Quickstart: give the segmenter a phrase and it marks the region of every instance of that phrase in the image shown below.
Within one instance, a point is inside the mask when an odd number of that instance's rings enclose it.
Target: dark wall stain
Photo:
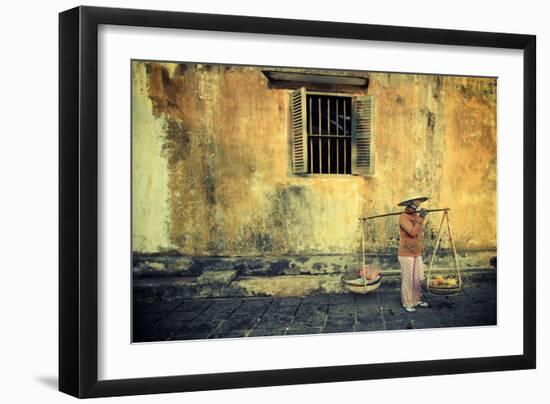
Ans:
[[[171,167],[175,165],[180,161],[185,160],[189,157],[191,140],[189,131],[185,128],[183,123],[174,119],[167,119],[165,122],[165,140],[162,149],[163,154],[166,156]]]
[[[183,76],[188,69],[188,65],[183,63],[179,63],[175,70],[175,75],[179,76]]]
[[[279,260],[272,263],[270,267],[271,273],[271,274],[276,275],[283,274],[285,270],[289,269],[290,267],[290,262],[287,260],[282,259],[284,260]]]
[[[301,186],[291,185],[290,186],[282,187],[277,190],[272,198],[273,206],[273,210],[272,215],[274,224],[278,226],[283,226],[284,224],[291,223],[297,220],[300,220],[300,211],[296,208],[307,204],[306,191],[305,187]]]
[[[214,167],[214,162],[211,156],[207,155],[202,159],[203,171],[203,176],[201,180],[201,183],[208,213],[206,219],[208,223],[209,235],[208,251],[216,255],[222,254],[225,250],[225,239],[223,226],[216,214],[216,200],[216,179]]]
[[[462,84],[461,83],[458,87],[458,91],[459,91],[463,98],[469,98],[473,96],[471,89]]]
[[[207,157],[203,159],[203,177],[201,182],[203,188],[206,201],[209,205],[214,205],[216,202],[216,182],[214,172],[213,161]]]
[[[272,235],[273,247],[274,251],[281,253],[296,253],[298,241],[303,237],[307,237],[307,235],[302,233],[310,227],[310,220],[309,216],[312,212],[308,208],[311,204],[312,197],[308,188],[303,186],[281,184],[276,188],[275,192],[268,197],[271,202],[271,211],[268,217],[269,228]],[[298,229],[302,231],[295,231]]]
[[[497,83],[496,78],[492,80],[485,80],[482,82],[470,82],[467,84],[461,84],[457,86],[457,89],[464,99],[468,100],[475,97],[479,100],[489,104],[494,104],[495,100],[496,93],[497,87]]]
[[[377,241],[377,237],[376,224],[374,220],[366,221],[366,222],[364,226],[365,236],[365,242],[375,244]]]
[[[435,101],[439,101],[442,84],[442,77],[440,76],[435,76],[435,83],[433,89],[433,97]]]
[[[318,271],[323,269],[327,268],[327,264],[325,263],[315,262],[312,266],[313,269]]]
[[[268,233],[257,233],[253,232],[250,237],[250,241],[257,251],[262,252],[268,252],[272,251],[274,247],[273,242],[272,235]]]
[[[164,113],[168,114],[179,110],[179,106],[177,101],[178,95],[181,95],[183,91],[183,81],[180,74],[177,79],[171,79],[168,70],[163,66],[157,63],[146,63],[145,68],[149,78],[149,96],[153,103],[153,112],[157,117]]]
[[[427,127],[429,131],[434,132],[436,123],[436,117],[434,113],[430,111],[428,111],[427,114]]]

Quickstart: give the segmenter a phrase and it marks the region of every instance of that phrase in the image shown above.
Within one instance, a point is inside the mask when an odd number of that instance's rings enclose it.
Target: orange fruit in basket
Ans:
[[[373,280],[379,277],[380,275],[380,271],[376,270],[373,270],[371,273],[367,274],[367,279],[369,280]]]
[[[369,280],[371,280],[375,279],[380,276],[380,271],[377,269],[372,267],[366,266],[364,266],[360,273],[359,273],[361,277],[365,277]]]

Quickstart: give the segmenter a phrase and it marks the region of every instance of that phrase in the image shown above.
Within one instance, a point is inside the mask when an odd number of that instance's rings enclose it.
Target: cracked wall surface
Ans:
[[[357,253],[360,249],[359,217],[399,210],[396,204],[409,188],[416,187],[431,197],[427,207],[449,207],[457,247],[462,250],[496,249],[496,79],[467,77],[403,74],[369,73],[368,94],[375,96],[375,172],[373,176],[329,175],[296,176],[292,174],[289,128],[289,90],[270,88],[261,68],[253,67],[132,61],[133,247],[135,253],[159,253],[169,251],[191,256],[234,256]],[[396,216],[367,222],[367,244],[370,252],[387,251],[397,246],[399,236]],[[431,214],[426,225],[426,244],[434,239],[440,218],[439,214]]]

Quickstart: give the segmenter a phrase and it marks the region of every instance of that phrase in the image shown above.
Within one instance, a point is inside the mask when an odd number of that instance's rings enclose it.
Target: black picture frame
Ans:
[[[403,27],[332,22],[142,10],[87,7],[77,7],[59,14],[59,20],[59,323],[59,390],[80,398],[283,385],[495,371],[536,368],[536,157],[536,36],[528,35]],[[100,24],[235,32],[414,43],[518,49],[523,51],[523,146],[523,204],[523,355],[506,356],[290,369],[98,381],[98,136],[98,28]]]

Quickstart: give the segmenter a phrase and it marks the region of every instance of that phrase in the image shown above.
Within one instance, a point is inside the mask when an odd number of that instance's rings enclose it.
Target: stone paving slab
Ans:
[[[177,301],[135,304],[133,308],[133,342],[250,337],[263,337],[346,332],[401,330],[429,328],[496,325],[496,282],[486,281],[467,285],[459,295],[453,296],[424,295],[424,299],[431,305],[427,308],[419,308],[413,313],[408,313],[401,306],[399,287],[386,287],[367,295],[341,294],[326,294],[301,297],[254,297],[203,299],[185,299]]]
[[[301,298],[279,298],[278,299],[274,299],[266,312],[256,326],[252,336],[257,335],[283,335],[285,329],[290,327],[294,320],[301,303]],[[277,334],[272,333],[277,332]]]

